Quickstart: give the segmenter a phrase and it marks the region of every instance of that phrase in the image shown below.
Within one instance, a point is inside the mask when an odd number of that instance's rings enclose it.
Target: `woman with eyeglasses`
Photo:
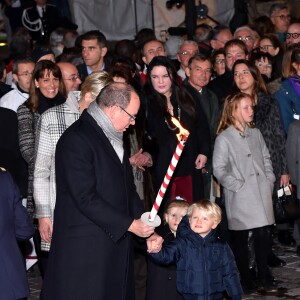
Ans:
[[[282,71],[283,51],[281,44],[278,38],[275,34],[271,34],[266,34],[262,36],[259,42],[259,47],[260,51],[267,53],[269,53],[273,58],[273,79],[281,77]]]
[[[160,186],[166,173],[172,157],[178,143],[176,135],[178,131],[177,127],[171,122],[171,117],[175,117],[185,129],[187,129],[190,133],[184,149],[167,190],[163,205],[167,205],[168,199],[173,199],[177,196],[181,196],[191,202],[195,201],[203,197],[203,187],[202,170],[205,166],[208,156],[210,156],[210,142],[208,122],[199,103],[195,103],[194,100],[186,90],[180,86],[177,80],[177,74],[170,60],[165,57],[160,56],[153,58],[148,67],[148,77],[144,89],[147,99],[147,108],[146,112],[147,124],[147,129],[155,144],[153,156],[153,178],[155,191],[158,192]]]
[[[251,57],[251,61],[255,64],[263,78],[266,84],[271,81],[273,80],[273,58],[269,53],[258,51],[260,52],[253,53],[253,55]]]
[[[218,76],[219,76],[225,73],[225,51],[222,47],[221,49],[217,50],[212,53],[211,57],[213,72],[211,80],[212,80]]]
[[[28,184],[27,205],[27,209],[30,214],[34,216],[33,184],[34,160],[34,152],[37,124],[41,114],[51,107],[64,103],[66,99],[63,95],[63,90],[62,75],[58,66],[50,60],[42,60],[36,64],[32,74],[29,92],[29,99],[21,105],[17,111],[19,139],[19,144],[21,153],[28,165]],[[43,259],[39,254],[40,247],[38,242],[35,241],[35,246],[38,257],[39,268],[42,276],[44,275],[44,271],[42,263]],[[33,239],[38,238],[38,234]]]
[[[233,66],[234,82],[235,89],[243,92],[252,96],[255,101],[254,104],[254,121],[255,125],[261,132],[269,151],[273,169],[276,179],[273,192],[273,201],[276,201],[277,197],[277,190],[281,187],[286,187],[289,183],[289,177],[287,167],[285,144],[285,135],[278,105],[275,99],[268,95],[267,88],[257,67],[252,62],[245,60],[237,60]],[[276,262],[280,266],[285,265],[285,261],[281,261],[270,252],[269,260],[269,264],[273,266]],[[281,230],[285,230],[286,226],[284,224]]]

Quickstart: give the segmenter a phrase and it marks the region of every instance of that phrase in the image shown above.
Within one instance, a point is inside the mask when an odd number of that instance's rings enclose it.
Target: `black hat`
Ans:
[[[52,54],[54,55],[53,50],[52,52],[51,48],[43,47],[36,47],[32,52],[31,56],[33,60],[35,63],[38,62],[38,61],[41,57],[45,55]]]

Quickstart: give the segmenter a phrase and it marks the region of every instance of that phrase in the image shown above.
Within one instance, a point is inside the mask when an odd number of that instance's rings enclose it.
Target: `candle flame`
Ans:
[[[183,139],[186,140],[190,133],[189,132],[189,131],[182,127],[180,123],[176,118],[172,117],[171,120],[175,126],[179,129],[179,133],[175,135],[177,136],[177,138],[179,141]]]

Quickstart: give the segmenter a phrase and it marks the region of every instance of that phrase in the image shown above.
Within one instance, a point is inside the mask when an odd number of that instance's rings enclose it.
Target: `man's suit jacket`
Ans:
[[[84,111],[80,118],[65,131],[58,142],[56,150],[56,173],[57,195],[54,216],[54,228],[50,254],[43,287],[44,299],[69,300],[94,299],[132,299],[129,294],[133,292],[131,249],[131,234],[127,231],[134,218],[139,218],[143,211],[142,204],[135,190],[131,168],[126,152],[122,163],[102,130],[88,112]],[[128,297],[124,298],[124,295],[129,293]]]
[[[25,240],[31,238],[34,233],[34,227],[30,220],[25,207],[23,207],[18,188],[15,184],[9,172],[0,170],[0,300],[13,300],[23,298],[29,296],[29,290],[26,272],[25,263],[16,240]]]
[[[82,82],[83,83],[85,79],[88,75],[87,68],[85,64],[85,63],[78,65],[77,68],[80,78],[80,79]]]

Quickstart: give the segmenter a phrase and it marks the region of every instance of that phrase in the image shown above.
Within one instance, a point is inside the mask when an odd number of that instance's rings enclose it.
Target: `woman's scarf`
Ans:
[[[288,79],[289,81],[292,85],[298,96],[300,96],[300,77],[299,75],[295,75],[293,76]]]

